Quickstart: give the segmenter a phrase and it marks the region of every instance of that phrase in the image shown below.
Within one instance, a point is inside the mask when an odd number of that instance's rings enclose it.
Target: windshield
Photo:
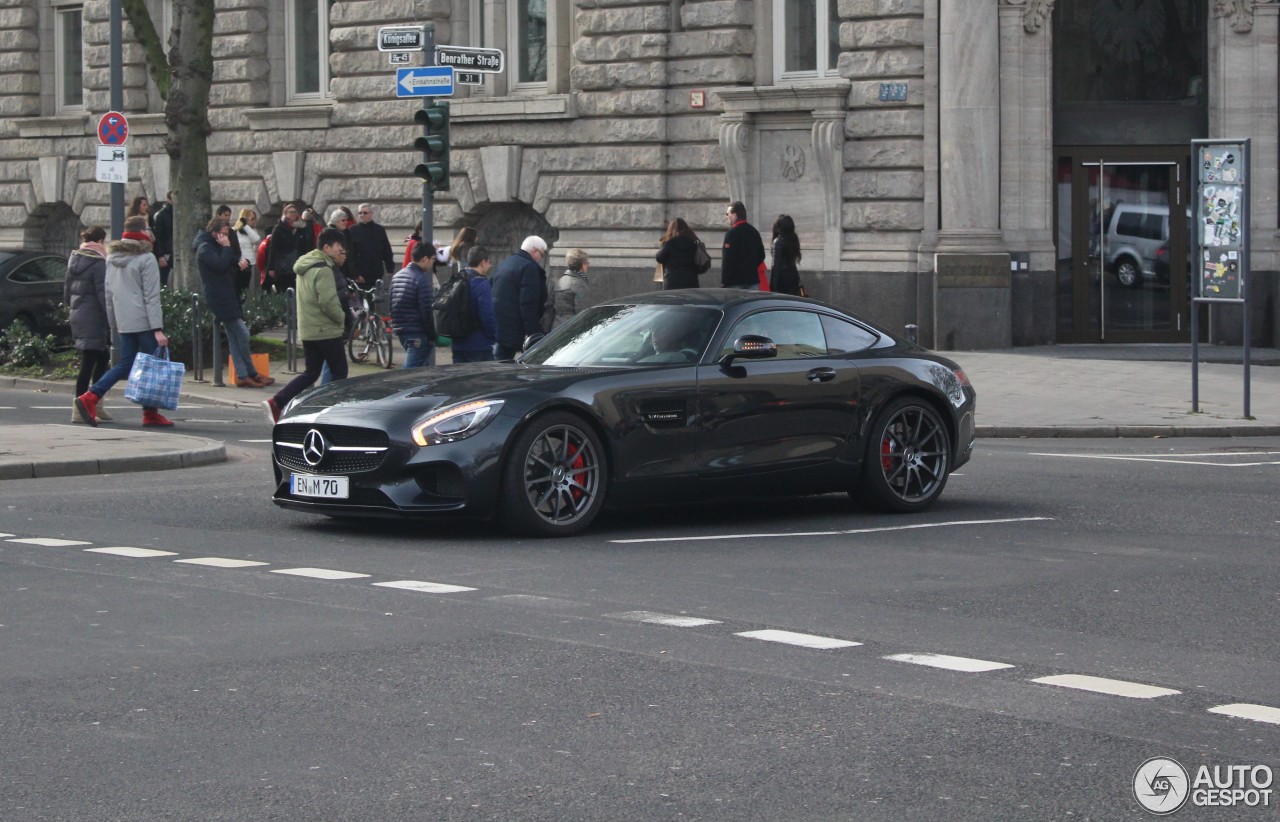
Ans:
[[[685,364],[700,360],[722,316],[719,308],[708,306],[635,305],[604,305],[585,310],[555,329],[522,357],[522,362],[533,364],[578,367],[601,366]]]

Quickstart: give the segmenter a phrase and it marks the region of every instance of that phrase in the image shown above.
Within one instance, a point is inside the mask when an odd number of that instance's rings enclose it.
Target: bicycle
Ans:
[[[353,281],[348,280],[351,308],[357,318],[346,346],[350,361],[359,363],[367,361],[372,351],[378,365],[385,369],[393,368],[393,339],[390,316],[381,314],[376,307],[377,286],[363,288]]]

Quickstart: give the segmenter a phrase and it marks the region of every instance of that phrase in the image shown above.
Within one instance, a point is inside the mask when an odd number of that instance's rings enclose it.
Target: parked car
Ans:
[[[67,266],[67,257],[41,251],[0,250],[0,332],[16,322],[24,324],[33,331],[43,334],[69,334],[69,327],[62,322],[60,309]]]
[[[1167,255],[1170,238],[1169,227],[1169,207],[1164,204],[1121,203],[1116,205],[1109,214],[1105,241],[1107,266],[1123,287],[1139,287],[1146,279],[1158,279],[1163,275],[1167,282],[1168,271],[1167,258],[1160,260],[1159,251],[1163,247]],[[1190,237],[1190,213],[1188,212],[1188,237]]]
[[[516,532],[544,536],[572,535],[588,527],[604,506],[634,506],[728,497],[780,497],[840,491],[893,512],[922,512],[938,499],[951,472],[969,460],[974,442],[975,393],[959,365],[829,305],[799,297],[728,289],[658,291],[609,302],[582,312],[525,351],[516,361],[404,370],[335,382],[301,395],[287,406],[273,430],[276,505],[336,517],[464,515],[497,518]]]

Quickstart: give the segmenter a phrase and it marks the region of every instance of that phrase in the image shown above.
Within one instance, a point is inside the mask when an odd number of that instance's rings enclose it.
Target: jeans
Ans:
[[[400,335],[401,344],[405,351],[405,360],[402,368],[410,368],[421,367],[430,365],[430,356],[434,347],[426,336],[418,335]]]
[[[274,397],[278,407],[282,409],[296,396],[314,384],[319,377],[323,367],[327,364],[336,380],[345,379],[348,374],[347,362],[342,338],[334,338],[320,341],[303,341],[305,361],[305,371],[285,385]]]
[[[464,363],[487,362],[494,361],[494,355],[492,349],[472,350],[474,351],[459,350],[455,348],[453,352],[453,363]]]
[[[237,377],[243,379],[257,376],[250,354],[249,339],[249,331],[243,319],[223,321],[223,326],[226,331],[229,353],[234,363]]]
[[[158,347],[154,331],[123,333],[119,334],[120,351],[117,364],[111,368],[96,382],[89,389],[101,399],[117,382],[128,377],[135,359],[139,353],[153,355]],[[153,407],[144,407],[144,410],[155,411]]]

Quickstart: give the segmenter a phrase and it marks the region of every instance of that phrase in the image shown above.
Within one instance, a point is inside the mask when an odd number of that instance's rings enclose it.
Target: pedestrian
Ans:
[[[345,247],[351,248],[352,242],[349,230],[354,221],[348,209],[343,206],[336,206],[330,210],[326,227],[342,232]],[[349,255],[341,267],[344,277],[352,279],[352,261]]]
[[[353,244],[351,270],[355,275],[354,280],[367,288],[372,287],[385,276],[395,271],[393,252],[385,228],[375,221],[375,207],[369,203],[361,203],[357,210],[357,222],[349,230],[350,239]]]
[[[152,218],[152,229],[155,239],[154,248],[160,272],[162,288],[167,286],[172,269],[173,257],[173,201],[174,191],[170,190],[166,194],[165,200],[156,210]]]
[[[437,335],[434,321],[433,304],[435,293],[430,275],[424,267],[429,265],[434,256],[434,249],[427,244],[419,242],[412,250],[413,258],[409,264],[392,277],[390,289],[390,313],[393,333],[398,337],[405,352],[404,368],[428,366]]]
[[[70,255],[64,287],[64,301],[70,308],[70,323],[75,347],[80,353],[80,365],[75,388],[75,397],[83,394],[92,382],[99,380],[107,372],[110,362],[111,333],[106,306],[106,265],[105,230],[98,226],[91,226],[81,231],[81,245]],[[112,421],[112,417],[99,402],[96,412],[99,421]],[[71,423],[84,423],[73,401]]]
[[[257,250],[262,238],[256,228],[257,214],[252,208],[242,208],[235,223],[232,228],[241,252],[241,258],[248,264],[238,272],[236,279],[236,289],[238,295],[242,301],[247,291],[255,290],[253,284],[257,282]]]
[[[148,231],[152,228],[152,219],[150,211],[150,200],[144,195],[139,195],[132,200],[130,207],[126,216],[142,216],[146,218]]]
[[[522,243],[520,249],[502,261],[491,278],[493,304],[496,323],[497,339],[495,354],[498,360],[510,360],[523,349],[525,339],[530,335],[542,332],[542,316],[546,302],[547,287],[542,265],[549,247],[541,237],[530,235]]]
[[[318,239],[320,247],[303,255],[295,264],[298,332],[304,348],[305,371],[287,384],[274,396],[264,401],[263,406],[268,420],[273,423],[278,420],[282,409],[296,396],[314,384],[319,377],[323,366],[328,363],[335,380],[346,379],[348,366],[343,344],[346,308],[339,296],[335,281],[340,274],[340,266],[347,253],[341,232],[326,227]]]
[[[235,367],[236,377],[235,386],[245,388],[262,388],[276,381],[259,374],[253,364],[249,344],[249,334],[236,288],[237,273],[248,268],[248,263],[230,239],[230,229],[224,217],[214,217],[204,230],[198,231],[192,247],[196,257],[197,265],[207,306],[216,319],[225,329],[229,352]]]
[[[164,321],[160,298],[160,274],[153,250],[152,238],[144,214],[126,218],[121,239],[107,244],[107,271],[106,275],[107,315],[113,331],[119,335],[120,347],[116,364],[76,399],[76,407],[82,419],[91,426],[97,425],[99,403],[111,387],[120,380],[128,377],[138,353],[153,354],[159,347],[167,347],[168,339],[163,330]],[[174,424],[152,407],[143,407],[143,427],[170,427]]]
[[[214,217],[223,219],[228,226],[228,235],[230,247],[234,249],[237,255],[236,260],[231,269],[237,277],[242,273],[238,264],[239,260],[242,256],[241,246],[239,244],[239,235],[231,231],[229,227],[233,221],[232,217],[233,211],[229,205],[224,204],[217,207]]]
[[[288,203],[284,208],[281,219],[274,228],[270,236],[267,259],[266,284],[279,293],[283,293],[295,284],[295,267],[300,258],[316,249],[312,228],[300,219],[300,203]]]
[[[584,249],[573,248],[566,255],[567,271],[557,280],[553,290],[554,312],[553,328],[566,322],[576,314],[591,304],[589,297],[589,283],[587,275],[589,267],[589,255]]]
[[[402,268],[407,267],[412,261],[412,252],[417,243],[421,242],[422,234],[422,221],[418,221],[410,235],[405,240],[405,247]]]
[[[767,268],[765,264],[765,253],[761,235],[747,220],[746,207],[741,201],[735,201],[727,207],[726,214],[731,226],[724,235],[721,281],[721,287],[768,291]]]
[[[796,233],[793,218],[786,214],[781,214],[775,221],[772,231],[771,251],[773,264],[770,281],[770,290],[774,292],[795,295],[800,295],[800,280],[798,270],[798,263],[802,257],[799,238]]]
[[[452,362],[457,363],[486,362],[494,360],[494,348],[497,338],[497,331],[491,285],[488,275],[491,268],[490,254],[483,246],[471,246],[466,263],[460,274],[468,279],[468,294],[472,313],[478,323],[478,328],[467,336],[452,340]]]
[[[477,243],[477,232],[475,228],[470,226],[465,226],[458,231],[448,249],[448,258],[458,271],[469,265],[469,252]]]
[[[656,255],[656,259],[663,267],[664,273],[663,288],[667,290],[699,287],[699,276],[695,259],[698,237],[682,218],[676,217],[669,222],[661,240],[662,245]]]

